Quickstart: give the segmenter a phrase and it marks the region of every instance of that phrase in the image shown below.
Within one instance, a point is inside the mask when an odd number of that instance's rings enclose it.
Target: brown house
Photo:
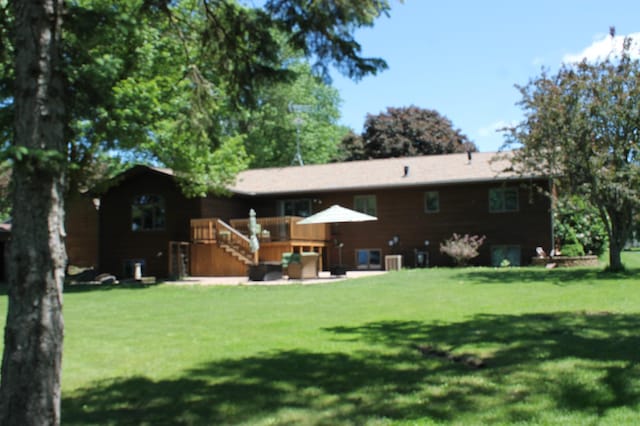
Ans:
[[[186,198],[182,194],[171,170],[138,166],[119,176],[116,184],[100,198],[98,241],[95,262],[99,270],[122,276],[131,276],[136,263],[141,266],[145,275],[165,276],[174,274],[182,268],[193,275],[244,275],[248,265],[256,260],[250,252],[246,238],[249,209],[256,210],[260,231],[261,246],[256,258],[261,261],[278,261],[283,253],[293,251],[314,251],[320,253],[324,269],[340,263],[350,269],[385,269],[384,257],[391,254],[403,255],[403,265],[413,267],[451,264],[450,259],[439,251],[439,244],[454,233],[485,235],[486,240],[475,263],[483,265],[500,264],[505,258],[513,265],[527,264],[534,255],[536,247],[550,248],[552,240],[550,202],[539,189],[547,190],[549,183],[546,177],[523,177],[507,171],[508,161],[494,161],[495,153],[474,153],[471,160],[464,154],[401,158],[251,170],[240,173],[229,197]],[[336,204],[376,216],[378,220],[373,222],[324,225],[297,225],[298,220]],[[77,234],[74,225],[69,223],[69,239],[73,240]]]

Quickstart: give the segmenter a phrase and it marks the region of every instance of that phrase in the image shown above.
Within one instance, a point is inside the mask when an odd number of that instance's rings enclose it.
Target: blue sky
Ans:
[[[594,0],[514,0],[452,1],[406,0],[402,3],[394,0],[389,18],[381,17],[373,28],[361,29],[355,34],[366,56],[383,57],[390,68],[376,76],[370,76],[356,83],[335,74],[333,84],[339,91],[342,99],[342,123],[361,133],[366,115],[382,113],[388,107],[416,106],[436,110],[447,117],[483,151],[495,151],[502,145],[503,137],[494,130],[506,124],[517,122],[523,117],[516,102],[521,98],[514,84],[523,85],[540,74],[542,67],[554,70],[563,62],[586,55],[590,57],[604,48],[608,50],[612,43],[607,37],[610,26],[615,26],[618,36],[633,35],[640,41],[640,1]]]

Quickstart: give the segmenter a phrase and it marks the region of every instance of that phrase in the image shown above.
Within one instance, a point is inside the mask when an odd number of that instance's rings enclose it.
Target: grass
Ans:
[[[606,274],[597,269],[491,269],[487,268],[408,270],[370,278],[316,286],[240,287],[73,287],[65,292],[66,335],[63,374],[63,425],[110,424],[245,424],[249,425],[422,424],[637,424],[640,402],[640,252],[625,253],[626,273]],[[4,321],[7,296],[0,296],[0,322]],[[484,368],[475,368],[468,359],[484,362]]]

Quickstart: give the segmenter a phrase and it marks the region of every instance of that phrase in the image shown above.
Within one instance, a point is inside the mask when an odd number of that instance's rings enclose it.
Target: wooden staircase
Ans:
[[[226,242],[218,241],[218,246],[224,250],[224,251],[238,260],[242,262],[247,266],[254,264],[254,257],[252,253],[248,252],[248,253],[239,245],[233,244],[230,242]]]
[[[258,260],[258,254],[251,251],[249,238],[225,222],[218,218],[212,218],[208,219],[191,219],[191,244],[198,246],[204,245],[215,246],[218,248],[218,256],[222,255],[229,260],[220,259],[217,264],[226,263],[228,267],[230,263],[238,263],[233,267],[235,271],[244,270],[251,265],[257,264]],[[197,250],[213,250],[200,247]],[[201,270],[197,264],[194,268]]]

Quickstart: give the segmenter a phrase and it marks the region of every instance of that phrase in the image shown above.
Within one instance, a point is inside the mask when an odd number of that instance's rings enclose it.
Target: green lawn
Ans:
[[[624,253],[629,273],[610,275],[595,269],[493,269],[487,268],[408,270],[365,279],[310,286],[182,287],[163,285],[141,288],[71,288],[65,294],[66,335],[63,378],[63,424],[245,424],[249,425],[428,424],[637,424],[640,413],[640,252]],[[4,321],[7,299],[0,295],[0,322]]]

